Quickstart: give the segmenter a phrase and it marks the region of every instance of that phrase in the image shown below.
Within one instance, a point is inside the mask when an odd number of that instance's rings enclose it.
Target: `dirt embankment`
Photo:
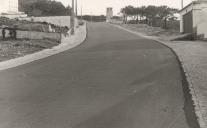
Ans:
[[[154,36],[159,37],[165,40],[170,40],[180,35],[180,34],[179,30],[173,29],[163,29],[159,27],[155,27],[149,26],[145,24],[128,24],[116,23],[112,23],[118,25],[119,25],[125,28],[141,33],[148,36]]]

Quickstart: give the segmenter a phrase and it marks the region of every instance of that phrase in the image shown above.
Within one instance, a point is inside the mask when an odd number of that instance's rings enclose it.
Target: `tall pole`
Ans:
[[[76,9],[75,13],[76,11],[76,16],[78,16],[78,11],[77,7],[78,9],[78,4],[77,0],[76,1],[76,5],[75,9],[76,7],[75,11]]]
[[[184,5],[183,0],[181,0],[181,8],[182,10]]]
[[[137,0],[137,23],[139,23],[139,0]]]
[[[93,20],[92,12],[91,10],[91,24]]]
[[[74,35],[75,33],[75,29],[74,31],[75,27],[75,23],[73,22],[75,22],[75,18],[74,7],[74,0],[72,0],[72,4],[71,17],[71,22],[70,20],[71,24],[71,35]]]
[[[126,19],[127,21],[126,17],[125,8],[124,9],[124,15],[123,13],[124,19],[124,24],[126,24]]]
[[[82,4],[81,6],[81,22],[82,20]]]

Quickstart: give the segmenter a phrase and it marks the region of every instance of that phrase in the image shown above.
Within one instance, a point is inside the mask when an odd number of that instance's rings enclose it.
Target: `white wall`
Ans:
[[[69,28],[70,24],[70,16],[53,16],[51,17],[34,17],[20,18],[21,20],[25,20],[32,21],[32,18],[34,22],[46,22],[61,26],[68,26]]]
[[[197,16],[197,33],[198,35],[203,34],[204,34],[204,37],[207,38],[207,8],[203,8],[200,13],[201,14]]]
[[[204,9],[205,9],[206,6],[207,8],[207,2],[203,2],[205,3],[200,3],[194,4],[193,9],[193,27],[198,27],[198,25],[204,23],[202,22],[206,22],[207,15]]]
[[[4,13],[8,11],[9,9],[9,1],[7,0],[1,0],[0,9],[0,13]]]
[[[193,22],[195,23],[193,25],[196,29],[197,27],[197,35],[204,35],[204,38],[207,38],[207,2],[201,2],[203,3],[199,3],[194,6],[193,16],[194,14],[193,20],[194,18]]]
[[[193,11],[193,29],[194,27],[197,34],[198,35],[204,34],[204,37],[207,38],[207,2],[197,2],[189,6],[180,13],[181,15],[180,28],[180,32],[184,32],[183,25],[183,17],[182,19],[183,15],[184,15],[190,11]]]
[[[107,8],[106,15],[107,19],[113,18],[113,8]]]
[[[8,11],[14,12],[18,12],[19,10],[18,11],[19,4],[18,0],[9,0],[10,2],[10,10]]]
[[[0,0],[1,1],[0,4],[0,14],[3,13],[13,13],[18,12],[18,0]]]

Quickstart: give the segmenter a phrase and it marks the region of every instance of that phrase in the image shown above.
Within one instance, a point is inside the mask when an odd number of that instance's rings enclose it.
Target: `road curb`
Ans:
[[[173,52],[177,59],[180,66],[181,71],[183,78],[183,82],[182,80],[184,93],[185,98],[185,102],[187,102],[190,107],[188,109],[190,108],[190,112],[189,109],[187,112],[185,108],[184,108],[186,116],[187,120],[188,118],[188,122],[190,126],[190,127],[195,128],[207,128],[207,124],[205,124],[204,118],[203,118],[200,105],[196,94],[195,91],[194,87],[191,81],[192,81],[187,69],[187,68],[182,61],[182,58],[177,54],[175,49],[168,44],[167,43],[167,42],[161,40],[155,37],[149,36],[144,35],[144,34],[127,29],[118,25],[112,24],[110,24],[118,28],[126,31],[138,36],[140,36],[144,38],[153,40],[167,47]],[[190,116],[195,116],[193,117],[188,117]],[[192,118],[194,119],[191,119]],[[195,126],[192,126],[193,125]]]
[[[45,49],[41,51],[31,54],[25,55],[25,56],[12,59],[6,61],[0,62],[0,71],[12,68],[29,63],[30,63],[37,60],[43,59],[48,57],[65,51],[73,48],[81,44],[86,40],[87,36],[87,23],[85,23],[85,25],[78,27],[77,31],[76,29],[76,34],[68,37],[62,38],[62,39],[61,43],[57,46],[52,47],[54,48],[49,49]]]

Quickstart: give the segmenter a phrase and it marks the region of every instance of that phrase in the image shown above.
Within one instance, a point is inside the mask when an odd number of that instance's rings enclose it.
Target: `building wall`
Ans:
[[[9,9],[9,4],[8,0],[1,0],[0,9],[0,13],[4,13],[8,11]]]
[[[183,33],[184,31],[184,25],[183,16],[193,10],[193,6],[191,5],[189,6],[184,10],[181,12],[180,13],[181,17],[180,18],[180,32]]]
[[[18,11],[19,5],[19,4],[18,0],[9,0],[10,2],[10,8],[11,10],[9,11],[14,12],[18,12],[19,10]]]
[[[18,12],[18,0],[1,0],[0,9],[0,14],[3,13],[13,13]]]
[[[207,2],[203,3],[198,3],[194,4],[193,9],[193,18],[194,22],[193,26],[196,27],[204,22],[206,22],[207,20],[207,16],[206,18],[207,14],[205,10],[204,10],[207,6]]]
[[[180,12],[181,16],[180,27],[180,32],[182,33],[184,32],[183,21],[183,16],[190,11],[194,12],[193,13],[193,25],[194,33],[198,35],[203,35],[205,39],[206,37],[207,39],[207,0],[205,1],[200,1],[194,2],[189,6],[185,8],[185,9]]]
[[[19,18],[20,20],[24,20],[38,22],[46,22],[51,23],[57,25],[64,26],[68,26],[69,28],[70,24],[70,16],[54,16],[50,17],[33,17]],[[77,20],[75,23],[77,24]]]
[[[201,12],[200,13],[199,19],[198,17],[197,20],[198,24],[197,27],[197,34],[200,35],[204,34],[204,38],[207,38],[207,8],[203,8]]]
[[[113,8],[107,8],[106,15],[106,17],[107,21],[111,19],[112,17],[113,19]]]

